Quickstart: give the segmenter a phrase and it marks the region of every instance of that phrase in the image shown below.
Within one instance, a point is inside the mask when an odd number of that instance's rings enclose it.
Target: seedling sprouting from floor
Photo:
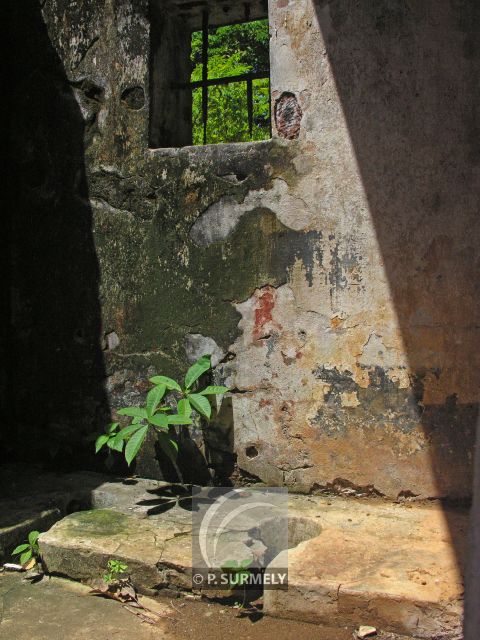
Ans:
[[[104,576],[104,581],[108,584],[118,580],[124,576],[128,571],[128,565],[118,560],[110,559],[107,564],[108,571]]]
[[[240,561],[232,560],[227,561],[222,565],[222,569],[228,571],[229,575],[229,584],[230,588],[234,588],[243,587],[243,602],[236,602],[235,607],[241,610],[244,609],[246,601],[246,586],[248,579],[251,574],[251,570],[249,568],[253,561],[251,557]]]
[[[197,389],[199,377],[211,369],[211,356],[203,355],[187,371],[183,386],[168,376],[160,375],[149,378],[154,387],[147,394],[145,406],[128,407],[120,409],[117,414],[131,418],[131,423],[122,429],[117,421],[109,425],[104,433],[97,438],[95,446],[97,454],[105,445],[112,450],[123,452],[129,466],[138,454],[148,434],[152,429],[156,432],[159,446],[172,462],[180,478],[181,476],[176,462],[178,451],[178,445],[168,429],[173,425],[193,425],[192,414],[195,410],[199,415],[209,420],[211,416],[211,406],[207,396],[214,395],[221,395],[227,392],[229,388],[222,386],[208,386],[202,390]],[[176,410],[164,401],[167,392],[175,398]]]
[[[252,563],[252,559],[250,558],[241,561],[231,560],[232,561],[227,561],[222,565],[222,569],[227,570],[230,575],[229,578],[230,587],[241,586],[245,586],[246,583],[251,573],[249,568]]]
[[[128,565],[119,560],[109,559],[107,565],[107,572],[103,577],[103,581],[96,581],[97,585],[91,589],[90,594],[97,596],[101,596],[115,600],[125,605],[128,605],[127,610],[140,616],[143,621],[153,624],[158,622],[162,615],[148,609],[138,601],[138,597],[134,586],[128,573]]]
[[[37,563],[39,556],[38,538],[41,532],[35,531],[31,531],[28,535],[28,542],[21,544],[14,549],[11,556],[19,556],[19,563],[25,568],[30,569]]]

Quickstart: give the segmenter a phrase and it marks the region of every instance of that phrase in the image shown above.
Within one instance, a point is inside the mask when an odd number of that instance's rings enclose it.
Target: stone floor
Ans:
[[[289,591],[266,591],[264,611],[271,615],[325,624],[334,622],[341,627],[367,623],[392,632],[431,638],[458,634],[461,616],[462,578],[459,570],[467,524],[467,513],[460,511],[444,511],[439,504],[394,504],[380,500],[356,500],[334,497],[289,495],[289,520],[310,524],[288,553]],[[188,507],[188,496],[178,496],[172,487],[154,481],[132,480],[127,483],[109,482],[94,489],[91,496],[94,510],[72,514],[59,521],[40,538],[41,551],[49,571],[87,582],[100,577],[109,558],[118,558],[128,563],[134,583],[145,593],[152,595],[163,589],[172,592],[191,589],[191,514]]]
[[[354,631],[351,627],[339,628],[271,618],[259,615],[246,615],[241,610],[216,603],[193,601],[188,601],[184,598],[155,600],[140,597],[142,604],[162,616],[154,625],[148,624],[117,602],[89,595],[90,588],[78,583],[58,578],[46,578],[33,585],[17,574],[0,573],[0,640],[124,640],[189,640],[193,638],[207,638],[211,640],[224,640],[228,637],[248,640],[352,640]],[[375,640],[409,640],[392,634],[379,632]]]
[[[91,589],[83,585],[71,581],[56,579],[45,579],[37,584],[32,584],[21,579],[20,575],[0,573],[0,640],[65,640],[109,640],[129,638],[137,640],[152,640],[165,637],[167,619],[153,627],[148,624],[144,624],[133,614],[114,601],[87,595]],[[169,613],[167,605],[161,605],[161,610]]]

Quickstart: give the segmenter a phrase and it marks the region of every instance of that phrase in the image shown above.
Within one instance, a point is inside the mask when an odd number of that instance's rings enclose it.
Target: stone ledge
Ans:
[[[298,544],[288,552],[289,591],[265,591],[264,610],[268,615],[340,626],[368,624],[384,630],[422,638],[449,637],[461,626],[463,585],[458,563],[461,559],[467,526],[467,513],[463,511],[443,511],[440,505],[391,504],[380,500],[358,500],[292,495],[289,499],[289,520],[301,523],[305,532],[298,536],[293,525],[291,544]],[[56,523],[51,530],[40,537],[40,548],[48,570],[88,583],[104,574],[109,557],[127,562],[134,582],[141,592],[152,594],[162,589],[191,590],[191,533],[190,512],[176,504],[162,514],[146,517],[146,511],[154,501],[150,481],[139,480],[135,485],[105,484],[95,490],[102,505],[111,507],[73,514]],[[273,562],[284,563],[281,553]],[[313,527],[304,527],[309,520]]]

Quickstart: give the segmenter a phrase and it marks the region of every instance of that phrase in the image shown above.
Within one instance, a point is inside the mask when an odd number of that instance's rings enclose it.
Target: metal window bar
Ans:
[[[203,135],[203,144],[207,144],[208,104],[208,88],[212,86],[226,85],[232,83],[245,81],[247,86],[247,106],[249,134],[251,138],[253,134],[253,81],[260,79],[270,79],[270,72],[254,72],[233,76],[212,79],[208,79],[208,55],[209,33],[209,15],[208,10],[204,10],[202,14],[202,80],[188,83],[174,83],[173,88],[187,88],[193,91],[193,89],[202,88],[202,113]],[[250,5],[245,2],[245,22],[249,21],[250,17]],[[271,127],[271,112],[270,114],[270,129]]]
[[[208,110],[208,87],[207,83],[208,79],[208,52],[209,36],[208,32],[209,20],[209,13],[205,10],[202,17],[202,109],[203,131],[203,144],[207,144],[207,132]]]

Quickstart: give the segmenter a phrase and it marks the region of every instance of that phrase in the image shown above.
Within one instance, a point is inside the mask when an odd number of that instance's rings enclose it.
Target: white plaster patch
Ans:
[[[237,202],[234,197],[228,195],[209,206],[197,220],[190,231],[191,238],[199,246],[207,246],[213,243],[225,240],[233,231],[244,214],[257,208],[266,208],[273,211],[282,224],[294,230],[301,230],[306,228],[311,220],[316,181],[304,179],[297,187],[296,191],[301,192],[303,197],[290,193],[288,183],[280,178],[275,178],[271,189],[261,189],[249,192],[241,203]]]
[[[185,341],[185,349],[188,361],[192,363],[202,356],[205,355],[210,354],[213,367],[217,366],[220,361],[224,358],[225,353],[217,344],[213,338],[199,334],[187,334]]]

